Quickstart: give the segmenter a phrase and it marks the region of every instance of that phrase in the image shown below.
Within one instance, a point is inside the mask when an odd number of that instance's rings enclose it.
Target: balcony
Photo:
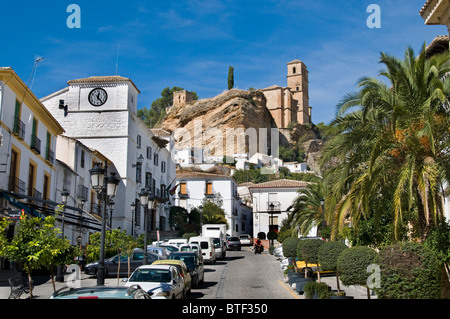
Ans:
[[[17,136],[21,139],[23,140],[25,136],[25,124],[21,121],[19,117],[15,117],[14,120],[13,134]]]
[[[18,193],[16,194],[21,194],[25,195],[25,189],[26,191],[25,182],[21,180],[18,178],[11,178],[8,186],[8,190],[11,192]]]
[[[77,198],[81,200],[87,201],[88,197],[89,190],[88,187],[87,187],[83,185],[78,185],[78,187]]]
[[[41,152],[41,141],[36,135],[32,135],[31,138],[31,144],[30,146],[33,151],[38,154],[42,153]]]
[[[42,197],[42,193],[37,190],[34,188],[30,188],[28,191],[28,195],[33,198],[28,199],[28,203],[33,205],[40,206],[41,204]]]
[[[45,160],[52,165],[54,165],[55,158],[55,154],[54,151],[52,151],[48,146],[46,149]]]

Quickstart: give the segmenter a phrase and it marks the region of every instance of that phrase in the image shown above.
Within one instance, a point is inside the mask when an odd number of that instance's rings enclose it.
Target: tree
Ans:
[[[317,264],[317,268],[318,280],[320,283],[320,267],[318,257],[318,253],[321,246],[323,245],[324,241],[319,239],[306,239],[304,240],[300,240],[304,242],[300,247],[302,260],[305,261],[306,265],[309,263],[310,264]],[[307,273],[306,271],[305,274]]]
[[[380,287],[376,290],[377,294],[380,299],[440,299],[442,289],[442,263],[438,260],[437,255],[423,244],[422,243],[400,243],[387,246],[381,249],[377,257],[376,262],[380,267],[381,274]]]
[[[228,90],[231,90],[234,86],[234,68],[231,66],[230,65],[228,72]]]
[[[58,264],[62,261],[73,260],[73,251],[68,240],[60,237],[60,231],[55,226],[55,216],[49,216],[44,219],[37,217],[28,217],[24,213],[16,225],[17,232],[9,242],[4,237],[0,239],[3,243],[1,251],[2,256],[10,260],[20,264],[27,275],[30,287],[30,300],[32,297],[32,271],[41,267],[54,266]],[[9,223],[4,220],[0,228],[6,229]],[[53,274],[52,279],[54,290],[55,288]]]
[[[219,203],[206,199],[204,199],[202,203],[203,208],[201,209],[202,219],[202,224],[227,224],[228,226],[227,220],[225,216],[225,212],[221,206],[220,201]]]
[[[337,271],[339,272],[342,283],[347,286],[352,285],[359,285],[367,287],[367,294],[369,300],[370,298],[370,291],[367,285],[367,281],[369,276],[367,270],[368,266],[374,263],[377,255],[376,251],[368,247],[364,246],[355,246],[348,249],[343,250],[339,256],[337,262]]]
[[[330,241],[325,243],[319,248],[318,255],[318,259],[322,269],[325,271],[332,271],[336,272],[336,280],[338,292],[340,291],[339,273],[337,271],[337,261],[339,256],[344,250],[349,248],[343,243],[338,241]]]
[[[314,226],[318,226],[322,224],[325,212],[322,212],[322,208],[321,201],[324,197],[324,193],[322,181],[315,183],[311,183],[305,188],[303,188],[298,191],[298,195],[293,204],[294,210],[293,214],[289,217],[291,225],[294,228],[298,227],[302,235],[306,236]]]
[[[171,88],[167,87],[163,89],[161,93],[161,97],[153,101],[150,108],[144,107],[138,110],[137,114],[145,123],[149,128],[152,128],[163,119],[166,114],[166,109],[173,105],[173,93],[184,89],[180,87],[175,86]],[[191,92],[193,95],[193,99],[197,101],[198,97],[197,92]]]
[[[326,202],[333,203],[334,219],[333,237],[337,237],[343,228],[345,220],[350,216],[355,227],[370,210],[369,202],[381,194],[392,194],[392,205],[391,210],[396,240],[401,240],[408,236],[413,236],[424,242],[431,230],[443,222],[443,212],[440,196],[440,185],[450,180],[450,154],[447,150],[450,144],[449,115],[450,77],[445,76],[450,70],[448,62],[450,54],[446,53],[427,58],[425,44],[417,58],[411,48],[407,49],[403,60],[381,53],[380,61],[387,68],[380,73],[387,81],[364,77],[359,82],[360,91],[346,95],[338,107],[337,119],[333,120],[327,132],[332,133],[323,152],[322,166],[329,164],[332,158],[338,163],[327,171],[325,178],[330,188]]]

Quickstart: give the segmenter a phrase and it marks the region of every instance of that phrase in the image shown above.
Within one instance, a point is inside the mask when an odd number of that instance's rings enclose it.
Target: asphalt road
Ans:
[[[219,260],[214,264],[205,264],[205,281],[203,287],[196,289],[192,289],[192,293],[188,297],[188,299],[293,299],[298,298],[293,290],[286,285],[283,281],[284,276],[278,261],[266,251],[261,254],[256,254],[247,247],[243,247],[241,251],[227,251],[227,257],[223,260]]]

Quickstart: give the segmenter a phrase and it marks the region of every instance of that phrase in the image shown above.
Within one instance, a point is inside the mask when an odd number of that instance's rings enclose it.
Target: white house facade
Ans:
[[[113,163],[116,175],[120,180],[115,202],[112,220],[112,227],[124,229],[130,234],[140,234],[144,231],[143,218],[144,209],[139,203],[139,194],[142,188],[148,187],[158,200],[150,215],[149,230],[163,230],[168,228],[168,220],[167,189],[175,179],[175,166],[166,147],[167,141],[156,136],[151,131],[137,115],[137,98],[140,91],[130,79],[119,76],[98,76],[69,81],[67,87],[42,99],[42,102],[65,129],[65,135],[79,141],[84,145],[101,153]],[[132,212],[131,203],[136,203],[136,210]]]
[[[185,171],[177,173],[177,187],[174,198],[175,206],[179,206],[184,208],[189,211],[194,208],[200,207],[204,199],[212,199],[219,198],[222,202],[222,207],[224,210],[228,225],[227,235],[236,236],[245,233],[251,233],[250,225],[251,215],[244,205],[241,205],[241,200],[238,194],[236,181],[231,177],[226,175],[213,174],[204,172]]]
[[[278,232],[282,224],[282,221],[288,217],[288,213],[292,211],[292,206],[298,195],[297,191],[308,186],[306,182],[293,180],[282,179],[256,184],[249,184],[248,187],[251,198],[253,207],[253,233],[255,237],[258,233],[263,232],[267,235],[270,230]],[[316,226],[310,232],[311,236],[316,235]]]

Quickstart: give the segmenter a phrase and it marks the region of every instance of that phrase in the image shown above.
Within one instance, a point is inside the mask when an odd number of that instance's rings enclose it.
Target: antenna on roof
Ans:
[[[44,59],[43,57],[39,56],[35,56],[34,60],[34,64],[33,67],[32,72],[28,81],[27,85],[30,89],[31,91],[32,86],[33,86],[36,74],[37,67],[39,62],[43,61]],[[30,85],[30,81],[31,79],[31,83]]]
[[[119,58],[119,54],[120,44],[118,44],[117,54],[116,63],[116,70],[115,74],[117,77],[118,73],[118,68]]]

